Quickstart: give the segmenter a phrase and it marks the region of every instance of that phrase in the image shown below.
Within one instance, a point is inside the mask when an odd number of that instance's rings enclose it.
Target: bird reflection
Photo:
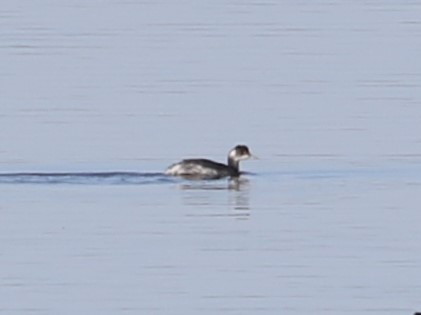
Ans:
[[[249,180],[244,178],[234,178],[226,182],[222,183],[219,181],[200,181],[194,182],[196,181],[190,181],[189,183],[181,184],[179,189],[186,190],[232,190],[239,191],[247,189],[249,184]]]
[[[205,182],[201,181],[184,183],[179,186],[180,189],[186,193],[183,196],[183,201],[185,205],[194,206],[202,206],[207,207],[211,206],[213,211],[214,208],[218,209],[227,205],[236,212],[227,214],[225,210],[222,215],[221,213],[218,214],[212,212],[212,216],[218,215],[225,216],[249,216],[250,206],[249,191],[250,193],[250,181],[245,178],[237,178],[222,182],[220,181],[207,181]],[[212,193],[218,191],[227,191],[229,194]]]

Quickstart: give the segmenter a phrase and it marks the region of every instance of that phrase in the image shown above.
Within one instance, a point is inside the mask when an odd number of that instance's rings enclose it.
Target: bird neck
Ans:
[[[228,166],[232,168],[237,172],[239,172],[239,161],[236,160],[230,157],[228,157]]]

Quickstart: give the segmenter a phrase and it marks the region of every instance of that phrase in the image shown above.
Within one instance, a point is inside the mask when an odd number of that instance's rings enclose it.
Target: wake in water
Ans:
[[[135,184],[145,184],[173,182],[175,180],[162,173],[123,172],[85,172],[63,173],[40,173],[36,172],[32,173],[28,172],[29,173],[14,173],[0,174],[0,183],[7,184],[13,183],[14,184],[110,184],[114,185]]]

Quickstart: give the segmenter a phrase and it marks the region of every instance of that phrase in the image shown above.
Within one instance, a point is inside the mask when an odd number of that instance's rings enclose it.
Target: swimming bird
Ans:
[[[166,175],[179,176],[198,179],[217,179],[225,177],[230,177],[235,178],[240,176],[239,163],[240,161],[256,157],[251,154],[248,147],[244,145],[238,145],[229,151],[227,161],[227,165],[207,159],[185,159],[168,167],[165,172]]]

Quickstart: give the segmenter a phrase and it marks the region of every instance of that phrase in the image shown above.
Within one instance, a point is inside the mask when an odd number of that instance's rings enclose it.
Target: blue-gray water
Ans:
[[[86,1],[7,1],[0,9],[0,314],[359,314],[410,314],[421,309],[421,235],[419,231],[421,195],[421,1]],[[189,181],[161,175],[166,166],[182,158],[198,156],[224,161],[229,148],[243,142],[261,159],[242,163],[242,169],[251,173],[238,180]]]

